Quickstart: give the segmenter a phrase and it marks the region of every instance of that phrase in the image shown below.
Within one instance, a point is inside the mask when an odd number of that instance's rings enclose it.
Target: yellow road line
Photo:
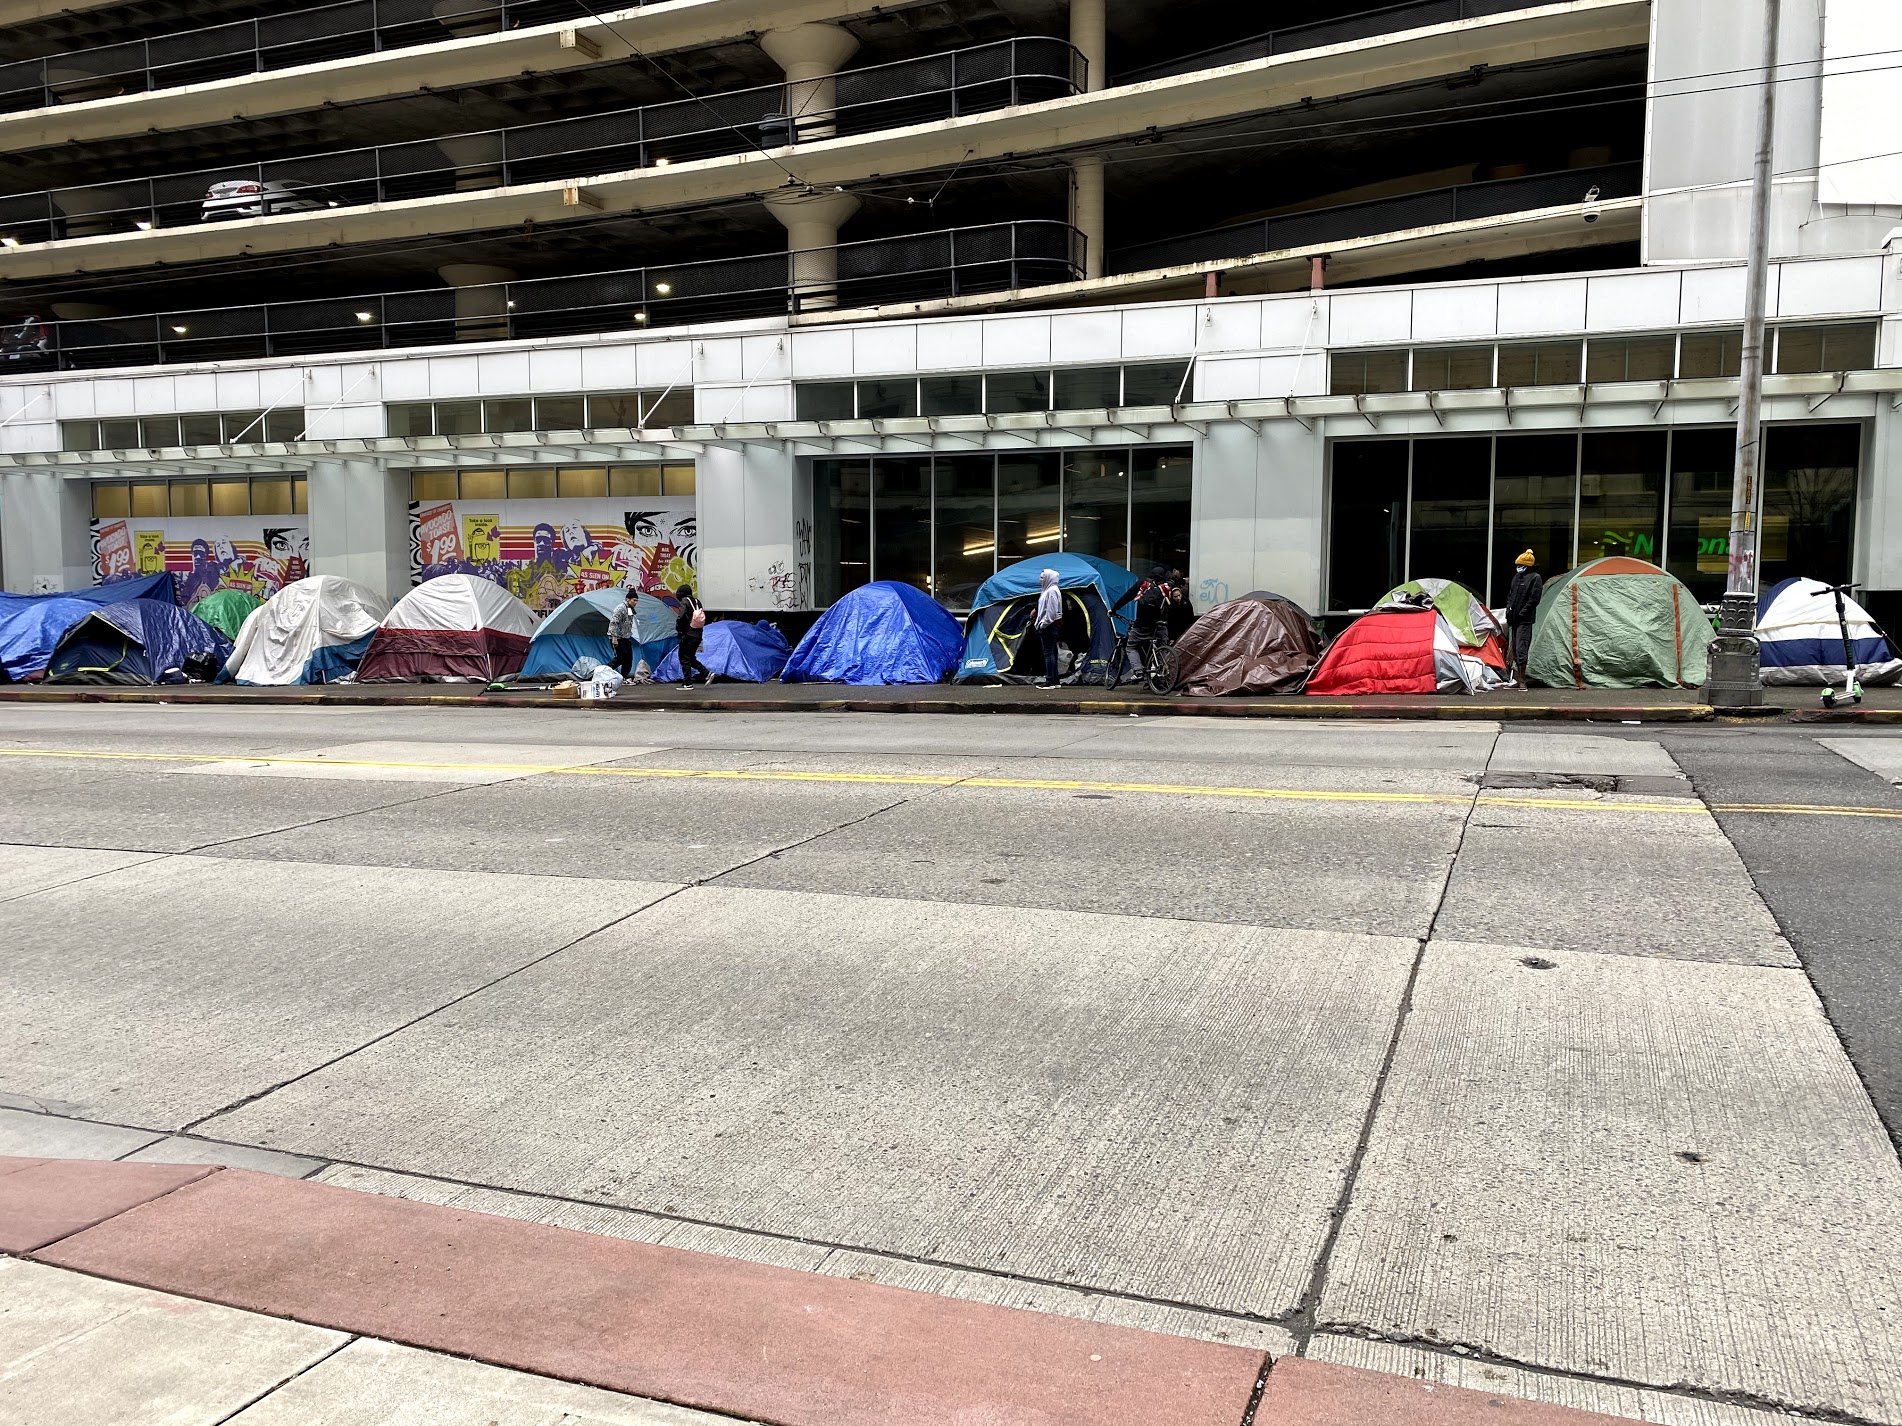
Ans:
[[[1388,805],[1481,806],[1497,808],[1696,815],[1707,809],[1692,797],[1669,801],[1610,801],[1575,798],[1508,796],[1490,793],[1443,794],[1390,791],[1349,791],[1237,786],[835,771],[691,769],[644,766],[582,766],[518,763],[457,763],[311,757],[21,748],[0,748],[0,758],[149,763],[228,764],[259,768],[280,766],[435,772],[502,773],[657,780],[689,780],[973,788],[1114,793],[1166,796]],[[1902,819],[1902,810],[1791,804],[1719,804],[1710,809],[1717,812]]]

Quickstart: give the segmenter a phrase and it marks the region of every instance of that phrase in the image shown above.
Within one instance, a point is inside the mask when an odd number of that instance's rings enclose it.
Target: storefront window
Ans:
[[[795,385],[795,418],[802,421],[829,421],[854,419],[856,409],[853,383],[848,382],[830,383],[800,382]]]
[[[608,496],[607,473],[605,468],[574,467],[570,468],[559,468],[556,473],[557,485],[557,495],[561,498],[600,498]]]
[[[977,374],[920,378],[921,413],[925,416],[975,415],[982,413],[983,378]]]
[[[1064,523],[1064,550],[1094,556],[1125,565],[1128,551],[1128,529],[1130,505],[1130,452],[1089,452],[1070,459],[1065,464],[1063,483]]]
[[[823,460],[814,462],[814,601],[822,606],[835,602],[842,594],[871,581],[870,461]]]
[[[1685,583],[1701,601],[1710,602],[1722,597],[1727,582],[1729,530],[1736,448],[1734,429],[1681,431],[1673,435],[1667,570]]]
[[[1875,367],[1876,328],[1872,323],[1818,327],[1786,327],[1777,332],[1776,369],[1779,374],[1857,371]]]
[[[999,566],[1061,548],[1060,477],[1061,459],[1055,453],[998,457],[997,548]]]
[[[1125,366],[1123,370],[1122,404],[1128,407],[1173,405],[1191,394],[1185,389],[1188,365],[1185,361]]]
[[[1653,563],[1659,559],[1667,441],[1665,433],[1587,433],[1583,438],[1581,465],[1579,563],[1614,555],[1627,555]]]
[[[1409,441],[1344,442],[1334,448],[1332,462],[1328,608],[1336,610],[1364,609],[1405,579],[1406,508],[1408,491]]]
[[[950,608],[967,609],[979,585],[995,571],[995,459],[988,455],[941,457],[933,460],[935,555],[936,574],[930,592]]]
[[[614,467],[609,471],[608,492],[611,497],[640,497],[657,496],[663,493],[661,468],[656,465]]]
[[[877,579],[907,583],[929,591],[931,583],[931,462],[929,457],[882,459],[873,464],[872,481],[874,564]]]
[[[1737,331],[1685,333],[1681,340],[1679,375],[1684,378],[1713,378],[1738,376],[1741,369],[1742,333]]]
[[[1492,445],[1490,438],[1422,440],[1414,445],[1409,577],[1436,577],[1450,579],[1483,594],[1486,582]]]
[[[858,415],[860,419],[883,418],[909,418],[918,415],[917,396],[917,380],[907,377],[873,381],[861,381],[856,384]]]
[[[1835,582],[1849,580],[1852,564],[1853,525],[1860,459],[1861,428],[1840,426],[1771,427],[1767,434],[1764,493],[1766,499],[1759,575],[1764,586],[1795,575]],[[1770,533],[1779,521],[1784,528],[1784,549],[1779,559]]]
[[[1484,389],[1493,385],[1494,348],[1489,346],[1419,349],[1413,355],[1411,387],[1415,391]]]
[[[1189,572],[1192,498],[1192,460],[1184,450],[1139,450],[1134,454],[1131,467],[1131,516],[1130,567],[1139,574],[1154,564]]]
[[[1497,382],[1502,387],[1521,387],[1578,384],[1582,373],[1582,348],[1578,341],[1571,342],[1501,345],[1498,350]]]
[[[1676,340],[1674,336],[1646,336],[1629,338],[1592,338],[1588,344],[1587,361],[1587,381],[1594,383],[1668,380],[1675,374]]]
[[[1502,604],[1519,554],[1530,547],[1538,562],[1537,567],[1547,578],[1572,566],[1578,444],[1575,434],[1500,437],[1496,444],[1493,523],[1492,583],[1483,596]]]
[[[1410,354],[1406,349],[1357,352],[1350,351],[1335,352],[1330,355],[1330,391],[1337,395],[1358,395],[1401,392],[1408,389]]]
[[[986,378],[985,410],[989,413],[1013,413],[1049,410],[1050,373],[1046,371],[991,372]]]
[[[557,484],[555,468],[549,467],[509,470],[506,481],[507,498],[513,500],[534,499],[541,500],[557,498]]]
[[[1116,367],[1059,369],[1054,372],[1054,407],[1059,410],[1085,410],[1117,407],[1121,402],[1121,369]]]

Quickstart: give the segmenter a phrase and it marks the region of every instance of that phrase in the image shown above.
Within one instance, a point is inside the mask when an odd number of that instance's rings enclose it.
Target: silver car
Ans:
[[[252,218],[282,213],[312,211],[339,206],[338,201],[320,186],[294,181],[235,179],[217,182],[210,187],[203,202],[201,220]]]

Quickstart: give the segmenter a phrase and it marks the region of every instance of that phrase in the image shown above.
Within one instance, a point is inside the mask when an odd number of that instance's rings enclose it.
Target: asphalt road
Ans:
[[[1894,1145],[1902,1072],[1893,996],[1902,739],[1727,725],[1604,728],[1007,716],[646,713],[583,719],[534,709],[0,707],[0,1152],[221,1161],[694,1249],[1476,1384],[1687,1426],[1762,1425],[1769,1409],[1902,1423],[1902,1180]]]

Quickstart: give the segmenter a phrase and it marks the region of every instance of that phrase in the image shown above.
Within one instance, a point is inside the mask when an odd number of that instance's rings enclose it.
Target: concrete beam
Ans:
[[[1457,75],[1476,65],[1498,67],[1646,43],[1649,0],[1569,0],[1563,3],[1491,18],[1462,21],[974,116],[778,149],[591,177],[458,193],[410,201],[21,246],[0,255],[0,280],[102,271],[516,226],[527,220],[550,224],[572,216],[563,193],[582,181],[607,212],[646,212],[704,206],[790,187],[845,188],[873,174],[887,176],[1101,143],[1300,103]],[[697,7],[729,0],[680,0]],[[0,144],[12,116],[0,116]],[[417,52],[438,55],[454,45]]]

